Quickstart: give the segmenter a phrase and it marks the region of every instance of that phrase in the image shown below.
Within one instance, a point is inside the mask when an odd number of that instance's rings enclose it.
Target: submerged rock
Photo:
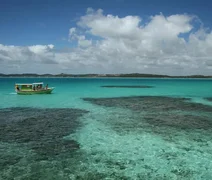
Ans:
[[[207,99],[205,100],[212,101],[212,97],[209,97],[204,99]]]
[[[137,97],[134,96],[130,97],[106,98],[82,98],[86,101],[88,101],[94,104],[109,107],[116,107],[128,109],[133,111],[137,113],[136,120],[134,116],[128,124],[133,124],[129,127],[133,127],[137,128],[139,125],[142,127],[147,124],[149,124],[149,127],[153,127],[154,131],[156,130],[161,131],[156,127],[166,127],[180,129],[212,129],[212,106],[189,102],[189,98],[174,98],[170,97],[150,96],[139,96]]]
[[[88,111],[83,110],[66,108],[60,109],[50,109],[28,108],[6,108],[4,109],[0,109],[0,141],[7,143],[19,143],[25,144],[39,155],[37,158],[46,159],[63,153],[75,151],[77,149],[79,149],[79,145],[76,141],[72,140],[64,140],[63,137],[75,132],[76,129],[80,127],[80,123],[77,119]]]
[[[122,85],[124,86],[116,85],[104,85],[106,86],[102,86],[100,87],[109,88],[153,88],[153,86],[150,86],[140,85],[141,86],[137,85],[133,86],[129,85]]]
[[[91,103],[103,106],[110,107],[117,106],[115,107],[127,108],[134,111],[139,111],[143,109],[152,112],[156,110],[158,111],[171,110],[175,110],[200,111],[212,112],[212,106],[204,105],[202,104],[189,102],[190,98],[175,98],[171,97],[153,96],[128,96],[130,97],[100,98],[83,98],[83,100],[91,102]]]

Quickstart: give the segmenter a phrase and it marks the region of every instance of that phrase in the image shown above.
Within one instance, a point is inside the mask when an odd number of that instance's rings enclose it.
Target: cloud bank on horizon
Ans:
[[[212,75],[212,30],[204,27],[202,22],[196,16],[184,14],[176,14],[168,16],[160,14],[149,17],[149,22],[144,22],[140,16],[130,16],[120,17],[109,14],[105,15],[101,9],[96,10],[88,8],[86,14],[80,17],[75,27],[70,27],[68,37],[69,43],[77,43],[76,47],[61,49],[54,48],[57,46],[51,44],[47,45],[21,46],[6,45],[0,44],[0,73],[51,73],[55,74],[60,73],[68,73],[72,74],[81,73],[131,73],[135,72],[140,73],[163,74],[174,75],[188,75],[195,74]]]

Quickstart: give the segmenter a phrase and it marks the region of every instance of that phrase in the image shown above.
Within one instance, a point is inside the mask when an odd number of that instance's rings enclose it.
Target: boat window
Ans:
[[[31,90],[32,89],[32,85],[22,85],[21,88],[23,90]]]

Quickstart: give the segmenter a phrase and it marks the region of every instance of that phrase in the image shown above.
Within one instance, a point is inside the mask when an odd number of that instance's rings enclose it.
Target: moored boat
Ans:
[[[24,95],[41,94],[51,94],[54,88],[55,87],[48,87],[48,83],[45,87],[43,82],[39,82],[37,83],[16,83],[15,86],[15,92],[16,90],[17,94]]]

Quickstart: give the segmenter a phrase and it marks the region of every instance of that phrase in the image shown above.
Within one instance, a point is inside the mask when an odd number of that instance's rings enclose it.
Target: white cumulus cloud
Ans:
[[[28,47],[30,51],[36,54],[40,54],[45,53],[54,48],[54,45],[50,44],[51,45],[38,45],[30,46]]]
[[[91,40],[87,40],[85,36],[83,35],[79,35],[77,32],[76,28],[70,28],[69,31],[69,40],[70,42],[76,40],[77,40],[79,48],[80,47],[87,47],[92,45],[92,41]]]
[[[25,47],[17,46],[7,46],[0,43],[0,72],[9,73],[27,71],[25,70],[41,73],[59,73],[63,72],[68,73],[130,73],[132,72],[177,75],[198,74],[212,75],[212,64],[212,31],[201,26],[195,27],[193,21],[197,20],[200,21],[196,16],[184,14],[177,14],[166,16],[161,13],[150,17],[146,20],[139,16],[128,15],[124,17],[120,17],[116,15],[108,14],[104,14],[102,9],[96,10],[88,8],[86,14],[80,18],[75,27],[70,27],[68,36],[70,44],[76,41],[77,47],[66,49],[57,49],[52,45],[37,45]]]

